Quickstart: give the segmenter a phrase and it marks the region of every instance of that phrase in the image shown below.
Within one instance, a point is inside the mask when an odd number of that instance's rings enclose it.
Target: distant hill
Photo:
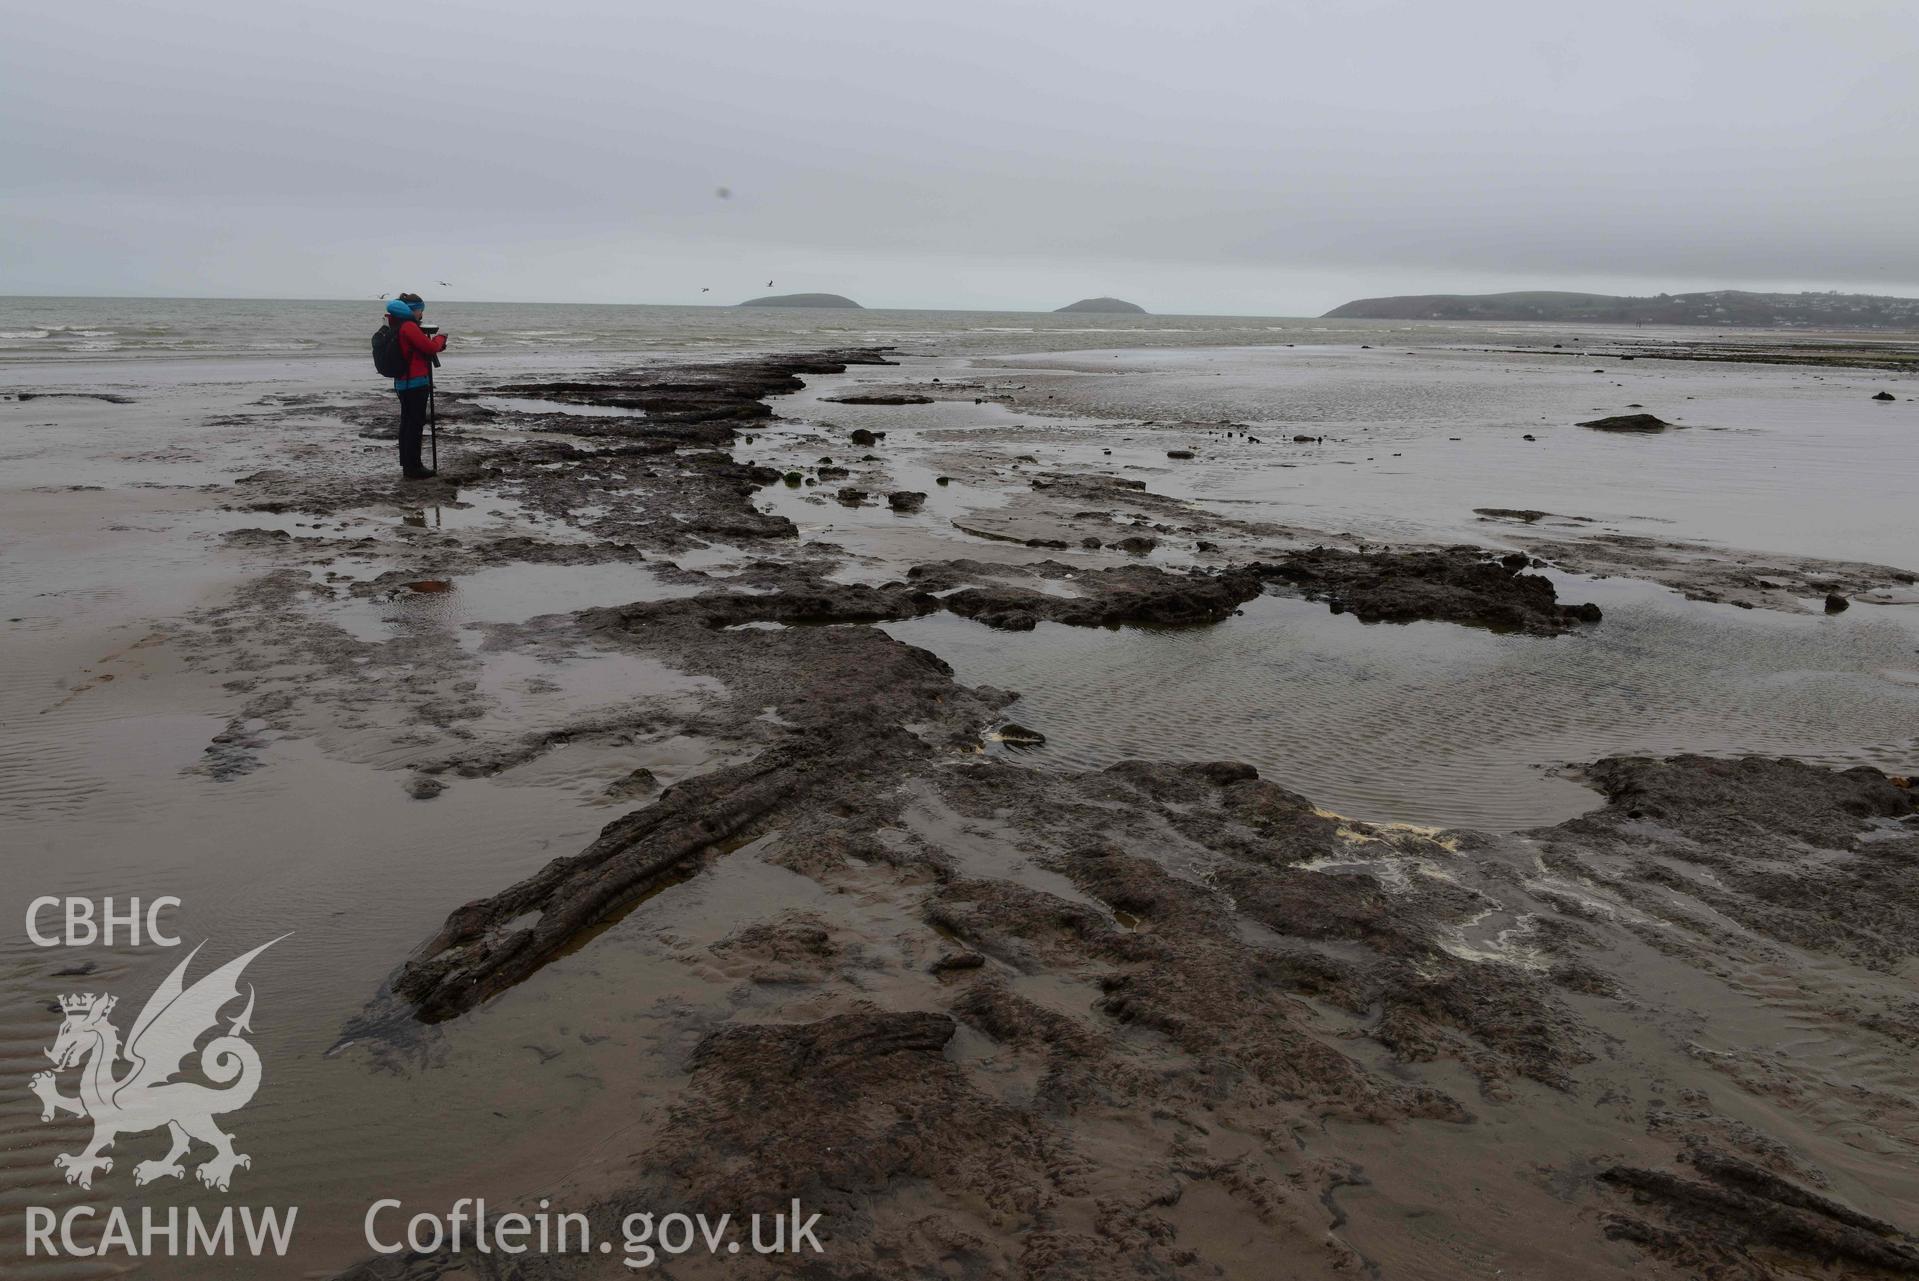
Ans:
[[[1353,301],[1325,313],[1325,318],[1505,321],[1824,328],[1829,329],[1919,329],[1919,299],[1833,292],[1763,293],[1731,290],[1641,297],[1550,291],[1533,291],[1470,295],[1423,295],[1374,298]]]
[[[1136,304],[1111,297],[1097,297],[1080,300],[1057,309],[1055,313],[1101,313],[1148,314],[1144,308]]]
[[[860,304],[841,295],[829,293],[797,293],[793,294],[769,296],[748,300],[737,305],[744,307],[834,308],[841,309],[863,309]]]

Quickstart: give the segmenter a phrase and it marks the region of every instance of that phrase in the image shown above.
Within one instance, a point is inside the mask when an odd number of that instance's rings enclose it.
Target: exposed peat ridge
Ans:
[[[1576,645],[1599,611],[1562,604],[1528,559],[1457,547],[1362,551],[1274,543],[1237,564],[1198,570],[1103,559],[936,560],[879,585],[834,581],[841,557],[753,502],[782,472],[736,460],[776,421],[764,399],[882,353],[859,350],[488,388],[484,395],[639,409],[640,417],[520,413],[450,403],[441,492],[479,484],[551,536],[472,529],[365,533],[349,517],[421,490],[370,488],[352,467],[261,473],[239,484],[236,508],[297,513],[308,532],[249,526],[228,538],[278,568],[208,623],[208,647],[254,655],[233,685],[268,732],[315,698],[397,718],[392,754],[424,780],[487,774],[587,739],[673,723],[727,745],[718,763],[642,796],[583,849],[450,912],[348,1033],[396,1047],[432,1040],[442,1019],[478,1018],[569,949],[619,946],[606,927],[641,901],[669,913],[687,880],[752,857],[820,886],[818,903],[742,902],[731,933],[683,964],[728,979],[727,998],[677,1012],[690,1034],[635,1078],[625,1105],[645,1137],[586,1211],[609,1240],[626,1213],[820,1211],[825,1254],[806,1258],[805,1275],[1073,1278],[1477,1274],[1766,1278],[1919,1276],[1919,1109],[1909,1065],[1919,1041],[1919,811],[1907,779],[1781,760],[1614,757],[1584,767],[1604,807],[1551,828],[1499,835],[1353,822],[1233,761],[1126,763],[1083,772],[1024,769],[995,732],[1011,693],[962,684],[943,660],[867,624],[945,610],[1015,633],[1039,624],[1208,626],[1264,590],[1294,592],[1372,621],[1437,620],[1514,632],[1524,644]],[[515,563],[645,569],[632,598],[487,623],[476,647],[430,629],[367,640],[344,623],[273,624],[308,607],[346,610]],[[516,650],[594,654],[677,674],[682,702],[594,709],[503,741],[466,729],[485,713],[474,664]],[[356,1280],[440,1277],[472,1262],[435,1254],[375,1260],[342,1274]],[[790,1260],[677,1257],[674,1276],[791,1274]],[[521,1255],[519,1277],[601,1276],[603,1259]],[[313,667],[294,684],[271,663],[271,644],[303,647]],[[720,544],[737,549],[727,574],[671,564]],[[403,661],[447,674],[396,690],[379,673]]]
[[[873,392],[871,393],[852,393],[838,397],[828,398],[828,403],[855,405],[892,406],[934,404],[933,397],[915,393],[895,393]]]
[[[1276,564],[1255,564],[1250,571],[1291,585],[1308,598],[1326,601],[1335,612],[1349,612],[1366,622],[1408,622],[1431,619],[1506,631],[1552,636],[1601,619],[1601,611],[1596,604],[1560,605],[1551,581],[1525,571],[1536,562],[1521,552],[1498,557],[1472,546],[1447,549],[1369,553],[1322,547],[1292,554]]]
[[[0,398],[24,402],[53,398],[76,399],[90,399],[111,404],[126,405],[136,403],[134,398],[122,394],[97,391],[13,391]]]
[[[1530,552],[1569,572],[1605,576],[1628,576],[1663,583],[1691,599],[1731,604],[1737,607],[1800,612],[1811,602],[1832,594],[1866,600],[1909,600],[1919,576],[1894,566],[1767,553],[1735,552],[1701,543],[1601,532],[1582,535],[1577,541],[1548,539],[1527,542]]]
[[[1641,412],[1630,414],[1609,416],[1580,422],[1579,426],[1603,431],[1633,433],[1658,433],[1674,428],[1676,424],[1665,421],[1653,414]]]

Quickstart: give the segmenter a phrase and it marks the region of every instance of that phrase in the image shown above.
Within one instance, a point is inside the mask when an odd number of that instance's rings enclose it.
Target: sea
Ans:
[[[446,330],[453,352],[477,355],[687,353],[878,345],[948,355],[999,355],[1076,350],[1403,343],[1502,343],[1543,346],[1605,334],[1613,327],[1350,320],[1275,316],[1200,316],[1066,313],[473,302],[429,297],[428,320]],[[368,336],[383,321],[381,300],[324,300],[0,297],[0,363],[180,357],[365,355]],[[1691,341],[1712,336],[1707,330],[1622,330],[1637,340]]]

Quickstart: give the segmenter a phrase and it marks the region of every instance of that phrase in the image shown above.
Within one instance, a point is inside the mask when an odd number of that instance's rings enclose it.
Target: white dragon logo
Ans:
[[[235,1168],[251,1167],[251,1157],[233,1151],[232,1138],[214,1123],[213,1117],[239,1110],[253,1099],[262,1074],[257,1051],[241,1036],[250,1030],[255,995],[249,984],[246,1006],[224,1034],[209,1041],[198,1055],[201,1072],[220,1089],[189,1081],[174,1081],[203,1033],[218,1027],[220,1009],[239,996],[238,979],[249,962],[281,939],[273,939],[185,987],[182,979],[199,946],[160,984],[136,1018],[123,1053],[117,1029],[108,1021],[117,999],[90,994],[66,996],[59,1001],[64,1018],[53,1046],[46,1051],[56,1070],[35,1074],[28,1087],[42,1101],[42,1122],[51,1121],[59,1111],[92,1118],[96,1130],[84,1152],[53,1158],[68,1182],[90,1189],[95,1172],[111,1173],[113,1161],[102,1154],[120,1134],[167,1127],[173,1145],[164,1158],[139,1162],[133,1170],[136,1186],[186,1173],[181,1161],[195,1139],[216,1149],[213,1157],[196,1168],[197,1179],[209,1188],[227,1191]],[[55,1074],[84,1063],[77,1098],[59,1094]],[[114,1077],[113,1067],[122,1054],[131,1067],[124,1076]]]

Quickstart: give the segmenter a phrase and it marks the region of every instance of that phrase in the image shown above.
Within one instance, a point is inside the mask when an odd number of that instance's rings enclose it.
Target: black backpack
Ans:
[[[406,378],[409,363],[399,340],[398,329],[390,324],[381,327],[372,337],[371,343],[373,359],[377,371],[381,376],[391,378]]]

